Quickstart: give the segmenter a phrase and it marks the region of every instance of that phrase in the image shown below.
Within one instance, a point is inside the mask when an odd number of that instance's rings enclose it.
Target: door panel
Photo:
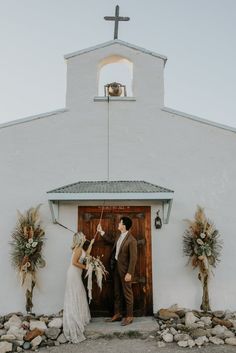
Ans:
[[[131,218],[133,223],[131,231],[132,235],[137,239],[138,245],[138,256],[133,284],[134,300],[134,316],[152,315],[152,280],[151,265],[152,261],[151,256],[150,221],[150,207],[122,206],[104,206],[103,215],[101,223],[104,231],[110,236],[114,238],[119,232],[117,228],[119,221],[122,216],[127,216]],[[93,284],[93,299],[90,305],[92,316],[107,316],[113,314],[113,301],[114,303],[112,273],[110,270],[110,260],[112,245],[109,244],[98,234],[92,250],[92,255],[100,257],[109,274],[103,284],[103,288],[101,293],[94,279]],[[88,239],[92,239],[96,233],[96,229],[100,219],[102,206],[96,207],[78,207],[78,231],[82,231]]]

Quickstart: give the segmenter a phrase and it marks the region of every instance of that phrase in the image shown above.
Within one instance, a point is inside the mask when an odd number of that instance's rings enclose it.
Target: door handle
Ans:
[[[145,245],[146,243],[146,239],[144,238],[140,239],[137,239],[137,244],[140,245]]]

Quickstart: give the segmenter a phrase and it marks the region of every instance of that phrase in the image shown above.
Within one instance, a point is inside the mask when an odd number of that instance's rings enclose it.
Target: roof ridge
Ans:
[[[193,115],[180,111],[170,108],[164,106],[164,107],[160,109],[165,112],[179,116],[204,124],[212,126],[218,128],[222,129],[236,133],[236,128],[228,125],[226,125],[213,121],[203,118]]]
[[[53,193],[63,191],[63,189],[67,189],[73,187],[73,186],[77,186],[85,184],[89,184],[91,185],[95,184],[106,185],[112,184],[112,185],[124,183],[135,184],[141,184],[141,186],[137,186],[137,190],[138,189],[140,188],[144,190],[142,187],[142,183],[150,187],[151,186],[155,188],[160,190],[162,192],[174,192],[173,190],[157,185],[154,184],[143,180],[114,180],[110,181],[104,180],[98,180],[94,181],[88,180],[86,181],[80,181],[65,185],[55,188],[49,191],[46,192],[49,193]],[[124,191],[127,192],[131,192],[129,193],[136,192],[154,192],[152,191],[148,191],[146,190],[144,191]],[[86,192],[97,192],[95,191],[83,191]]]
[[[118,39],[113,39],[115,40],[112,40],[105,42],[80,50],[64,55],[64,59],[68,59],[72,57],[80,55],[102,48],[112,45],[117,44],[123,45],[132,49],[140,51],[146,54],[154,56],[164,60],[165,63],[167,61],[167,57],[161,54],[159,54],[155,52],[144,48],[134,44]]]
[[[55,110],[49,112],[43,113],[38,114],[21,118],[0,124],[0,129],[6,128],[12,126],[20,124],[25,123],[36,120],[48,117],[62,113],[66,112],[69,110],[66,108],[63,108]]]
[[[157,186],[167,190],[170,191],[175,192],[169,189],[158,185],[156,185],[150,182],[144,181],[143,182],[150,185],[151,185],[155,187]]]

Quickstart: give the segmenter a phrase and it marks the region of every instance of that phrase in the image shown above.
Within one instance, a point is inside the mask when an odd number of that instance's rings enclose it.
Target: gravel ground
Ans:
[[[191,353],[196,353],[201,351],[201,353],[231,353],[236,352],[236,346],[222,345],[218,346],[210,344],[210,345],[199,348],[198,347],[188,348],[181,348],[176,345],[178,344],[166,344],[167,347],[159,348],[155,340],[127,339],[117,339],[115,338],[110,340],[103,339],[91,340],[87,340],[77,345],[72,344],[68,344],[50,348],[46,349],[40,349],[38,353],[106,353],[113,353],[111,352],[120,353],[155,353],[184,353],[182,352]]]

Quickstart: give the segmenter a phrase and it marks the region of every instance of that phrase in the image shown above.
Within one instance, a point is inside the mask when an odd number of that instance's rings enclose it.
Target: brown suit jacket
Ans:
[[[133,281],[135,270],[135,268],[137,260],[137,242],[130,232],[128,232],[125,238],[121,244],[118,256],[117,263],[119,273],[123,276],[127,273],[131,274]],[[119,238],[119,235],[116,236],[115,239],[111,237],[108,235],[104,234],[103,237],[106,241],[112,244],[113,244],[112,252],[115,251],[117,242]]]

